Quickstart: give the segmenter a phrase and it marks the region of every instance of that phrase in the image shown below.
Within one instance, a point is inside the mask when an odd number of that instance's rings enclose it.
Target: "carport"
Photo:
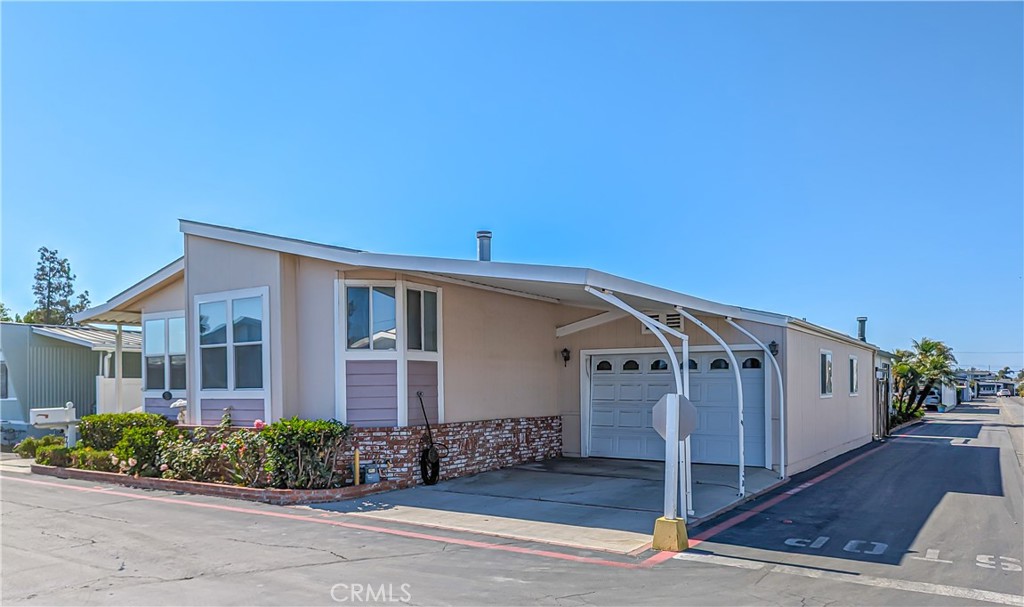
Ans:
[[[626,554],[647,548],[651,545],[651,519],[662,514],[664,462],[597,458],[561,458],[449,480],[430,487],[423,486],[314,507],[377,520],[499,536],[514,539]],[[730,466],[694,464],[692,470],[695,512],[689,522],[704,520],[736,503],[737,490],[735,468]],[[760,494],[780,482],[774,472],[752,466],[747,471],[747,491]]]

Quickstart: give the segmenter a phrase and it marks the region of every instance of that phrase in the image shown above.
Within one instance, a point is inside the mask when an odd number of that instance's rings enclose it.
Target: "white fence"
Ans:
[[[97,413],[105,413],[118,412],[116,397],[116,382],[114,378],[107,378],[97,375],[96,382]],[[138,378],[122,378],[122,406],[121,411],[130,411],[141,408],[143,403],[142,392],[142,380]]]

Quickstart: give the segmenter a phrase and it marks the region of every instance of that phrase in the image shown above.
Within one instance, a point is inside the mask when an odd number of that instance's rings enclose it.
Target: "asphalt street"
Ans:
[[[1024,605],[1021,466],[1009,432],[1020,429],[1020,418],[1005,410],[1020,403],[993,399],[944,414],[935,414],[885,443],[871,445],[798,476],[780,489],[691,531],[695,547],[677,557],[650,552],[628,557],[396,524],[371,524],[344,514],[61,480],[0,466],[2,564],[0,596],[3,604],[192,605],[360,604],[549,605],[684,604],[707,605]]]

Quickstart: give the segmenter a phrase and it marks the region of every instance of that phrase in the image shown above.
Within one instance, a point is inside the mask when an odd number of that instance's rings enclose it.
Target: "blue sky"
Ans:
[[[494,259],[592,267],[715,300],[781,312],[853,334],[858,315],[869,316],[869,339],[887,348],[905,347],[921,335],[946,340],[968,364],[1024,367],[1024,125],[1021,3],[330,4],[187,3],[2,4],[2,299],[18,313],[31,307],[31,276],[40,246],[56,248],[71,260],[79,284],[99,303],[182,253],[176,218],[187,218],[381,252],[471,258],[476,229],[494,230]]]

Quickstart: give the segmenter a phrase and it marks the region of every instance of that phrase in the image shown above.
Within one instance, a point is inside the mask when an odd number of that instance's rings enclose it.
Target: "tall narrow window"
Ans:
[[[854,356],[850,356],[849,363],[849,389],[850,395],[858,395],[858,359]]]
[[[9,398],[9,387],[8,382],[9,382],[7,366],[5,361],[0,361],[0,399],[5,399]]]
[[[143,321],[143,343],[144,389],[148,391],[161,392],[166,390],[181,391],[186,390],[185,347],[185,319],[181,317],[170,317],[168,318],[148,318]]]
[[[227,375],[228,371],[227,358],[227,301],[217,301],[200,304],[199,309],[199,331],[201,382],[201,389],[228,389]]]
[[[432,352],[437,352],[437,294],[432,290],[406,288],[407,348],[411,350],[418,350]]]
[[[820,351],[820,392],[821,396],[831,396],[833,392],[833,375],[832,352],[824,350]]]

